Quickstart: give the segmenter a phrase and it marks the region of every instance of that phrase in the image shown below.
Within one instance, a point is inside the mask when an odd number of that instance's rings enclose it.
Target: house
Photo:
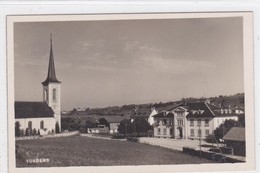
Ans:
[[[15,113],[15,124],[25,131],[27,129],[30,133],[34,130],[39,131],[43,134],[47,134],[55,131],[57,126],[55,125],[58,124],[60,132],[61,125],[61,121],[60,90],[61,82],[57,80],[55,72],[54,58],[53,54],[52,43],[52,37],[50,40],[50,54],[49,61],[48,72],[46,80],[42,82],[43,88],[43,101],[41,102],[15,101],[14,105]]]
[[[158,114],[158,112],[155,108],[151,108],[151,112],[148,118],[148,121],[150,125],[154,125],[155,121],[154,120],[154,115]]]
[[[124,116],[120,116],[114,115],[116,116],[110,115],[112,116],[104,116],[100,117],[100,116],[95,118],[95,122],[97,122],[97,126],[96,128],[92,128],[88,129],[88,133],[109,133],[113,134],[114,133],[118,133],[118,127],[121,121],[125,119],[125,117]]]
[[[224,111],[219,107],[215,106],[211,104],[206,101],[200,101],[198,102],[185,102],[177,104],[160,111],[153,116],[155,121],[154,130],[154,137],[174,138],[185,139],[189,138],[190,139],[198,139],[200,138],[205,139],[208,135],[213,133],[216,128],[227,119],[232,119],[238,121],[238,116],[231,111]]]
[[[175,105],[167,107],[163,110],[159,110],[157,114],[153,115],[155,123],[154,124],[154,137],[176,138],[177,138],[178,135],[180,139],[186,136],[187,135],[183,135],[185,128],[183,128],[186,123],[184,122],[185,118],[183,118],[187,115],[183,114],[186,110],[186,108],[184,111],[183,107],[179,107],[182,105],[180,104],[175,104]],[[178,116],[178,121],[177,119]],[[178,128],[177,130],[175,129]],[[176,134],[179,133],[181,134]],[[178,125],[179,123],[179,127]]]
[[[99,119],[99,124],[103,124],[107,126],[109,130],[109,133],[117,133],[118,131],[118,127],[121,121],[125,119],[125,117],[124,116],[120,116],[114,115],[116,116],[106,116],[102,118]]]
[[[136,107],[133,111],[131,115],[130,114],[130,118],[131,122],[132,122],[137,119],[143,119],[147,121],[148,121],[149,117],[151,112],[150,109],[146,108],[140,108]]]
[[[245,134],[245,128],[241,127],[235,127],[231,128],[223,138],[223,139],[225,142],[227,147],[233,148],[233,153],[234,155],[245,156],[246,154]]]

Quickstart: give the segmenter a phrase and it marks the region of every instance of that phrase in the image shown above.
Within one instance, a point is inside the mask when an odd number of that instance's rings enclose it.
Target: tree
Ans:
[[[134,128],[133,125],[129,119],[125,119],[121,121],[118,127],[118,132],[122,134],[129,134],[133,133]]]
[[[239,122],[234,120],[229,119],[231,120],[224,120],[226,121],[219,126],[219,127],[214,130],[214,134],[215,136],[217,141],[219,142],[229,130],[233,127],[240,127],[243,125]]]
[[[137,134],[138,132],[138,136],[140,136],[140,133],[144,133],[146,134],[150,129],[151,131],[152,127],[145,119],[139,118],[140,119],[136,119],[133,121],[133,125],[135,129],[134,129]]]
[[[73,130],[70,128],[74,128],[74,125],[72,124],[75,124],[75,118],[69,117],[65,117],[63,118],[62,116],[61,121],[61,127],[62,131],[67,130]]]
[[[238,114],[238,122],[242,124],[240,125],[243,127],[245,127],[245,115],[244,114],[240,114],[239,116]]]
[[[18,122],[15,122],[15,135],[16,137],[20,137],[21,135],[21,134],[20,131],[21,133],[20,127],[20,125],[21,127],[20,122],[16,121]]]
[[[33,137],[34,136],[37,135],[37,131],[35,127],[32,132]]]
[[[56,122],[55,127],[55,133],[60,133],[60,127],[58,122]]]

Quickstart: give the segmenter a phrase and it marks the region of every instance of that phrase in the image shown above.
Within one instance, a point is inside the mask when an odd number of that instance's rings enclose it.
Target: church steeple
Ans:
[[[54,58],[53,54],[52,43],[52,33],[50,36],[50,55],[49,59],[48,74],[46,80],[43,82],[41,83],[45,86],[49,84],[50,82],[55,83],[61,83],[61,82],[57,80],[55,72]]]

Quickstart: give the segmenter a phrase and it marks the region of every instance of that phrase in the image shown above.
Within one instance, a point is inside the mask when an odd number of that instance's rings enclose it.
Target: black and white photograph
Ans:
[[[32,168],[70,167],[139,166],[175,166],[196,165],[211,171],[210,164],[224,170],[225,165],[239,167],[241,163],[245,166],[254,159],[252,138],[254,117],[252,107],[253,101],[251,97],[252,77],[252,59],[248,42],[252,25],[250,21],[251,13],[167,14],[121,14],[64,16],[10,16],[8,35],[8,51],[11,58],[9,62],[9,83],[13,89],[9,90],[9,103],[13,109],[9,113],[9,140],[13,140],[12,154],[15,169]]]

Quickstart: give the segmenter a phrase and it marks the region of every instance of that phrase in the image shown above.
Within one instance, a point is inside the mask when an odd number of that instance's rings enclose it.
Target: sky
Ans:
[[[14,23],[14,57],[15,79],[15,101],[42,101],[42,82],[46,80],[50,48],[50,35],[52,32],[54,58],[57,78],[61,83],[61,104],[62,110],[71,110],[72,108],[118,106],[126,104],[136,104],[175,101],[185,97],[206,97],[235,94],[244,91],[243,78],[243,38],[242,18],[231,18],[167,19],[160,19],[104,21],[77,21],[55,22],[30,22]]]

